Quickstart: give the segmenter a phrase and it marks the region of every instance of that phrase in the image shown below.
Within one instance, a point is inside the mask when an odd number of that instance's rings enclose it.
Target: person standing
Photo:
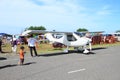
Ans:
[[[19,53],[20,61],[19,60],[18,65],[23,65],[24,61],[24,52],[25,54],[24,50],[24,46],[21,46],[20,49]]]
[[[30,49],[31,56],[33,57],[33,52],[34,50],[35,56],[38,56],[36,49],[37,40],[34,38],[33,39],[33,35],[31,34],[28,40],[27,39],[29,49]]]
[[[12,52],[15,52],[16,54],[17,50],[17,40],[15,36],[14,36],[11,43],[12,45]]]
[[[0,39],[0,51],[2,54],[2,39]]]

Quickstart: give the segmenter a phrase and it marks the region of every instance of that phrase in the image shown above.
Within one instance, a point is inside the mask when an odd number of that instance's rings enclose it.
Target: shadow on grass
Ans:
[[[18,65],[16,64],[12,64],[14,65],[10,65],[0,66],[0,69],[9,68],[10,67],[14,67]]]
[[[6,60],[8,58],[0,57],[0,60]]]
[[[69,51],[68,53],[62,52],[58,52],[45,54],[38,55],[41,56],[46,57],[55,56],[64,55],[77,53],[80,54],[86,54],[82,52],[84,51],[80,51],[70,50]],[[94,54],[96,53],[90,52],[87,54]]]
[[[28,62],[30,63],[25,63],[22,65],[15,64],[9,65],[11,64],[8,65],[0,66],[0,69],[8,68],[18,66],[22,66],[26,65],[35,64],[37,62]]]
[[[107,49],[107,47],[100,47],[96,48],[92,48],[92,50],[98,50]]]
[[[52,49],[55,50],[64,50],[61,48],[54,48],[56,49]]]
[[[48,57],[52,56],[56,56],[68,54],[69,53],[60,52],[57,52],[53,53],[41,54],[38,56]]]
[[[2,50],[2,54],[9,53],[13,53],[10,51],[5,51],[7,52],[3,51]]]
[[[96,54],[95,52],[94,54],[94,50],[97,50],[108,49],[104,47],[100,47],[98,48],[93,48],[91,49],[93,50],[88,53],[83,53],[83,50],[79,51],[73,50],[69,50],[69,52],[68,53],[62,52],[64,51],[52,53],[45,54],[41,54],[38,56],[50,57],[51,56],[55,56],[64,55],[76,53],[79,54],[86,54],[84,55]],[[89,50],[89,49],[88,48],[88,50]]]
[[[37,62],[31,62],[27,63],[22,64],[24,65],[27,65],[34,64]]]

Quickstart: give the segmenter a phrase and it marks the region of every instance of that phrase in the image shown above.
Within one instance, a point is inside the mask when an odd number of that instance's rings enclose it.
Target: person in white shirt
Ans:
[[[11,40],[12,50],[12,52],[17,53],[17,40],[15,34]]]
[[[36,49],[36,45],[37,41],[34,37],[33,39],[33,35],[30,35],[29,39],[27,40],[29,49],[30,49],[31,56],[33,57],[33,50],[35,54],[35,56],[38,56]]]

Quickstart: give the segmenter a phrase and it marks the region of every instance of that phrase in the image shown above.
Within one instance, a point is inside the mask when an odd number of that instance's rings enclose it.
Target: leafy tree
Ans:
[[[116,33],[120,32],[120,30],[117,30]]]
[[[76,32],[84,32],[88,31],[88,30],[84,28],[80,28],[76,30],[78,31]]]
[[[31,26],[27,28],[25,28],[25,32],[27,30],[45,30],[47,29],[43,26]]]

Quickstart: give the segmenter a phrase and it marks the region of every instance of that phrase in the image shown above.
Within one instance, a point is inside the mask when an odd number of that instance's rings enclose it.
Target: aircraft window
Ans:
[[[52,34],[53,37],[57,39],[59,39],[63,37],[63,35],[61,34]]]
[[[72,35],[67,35],[67,40],[70,41],[76,41],[77,39]]]

